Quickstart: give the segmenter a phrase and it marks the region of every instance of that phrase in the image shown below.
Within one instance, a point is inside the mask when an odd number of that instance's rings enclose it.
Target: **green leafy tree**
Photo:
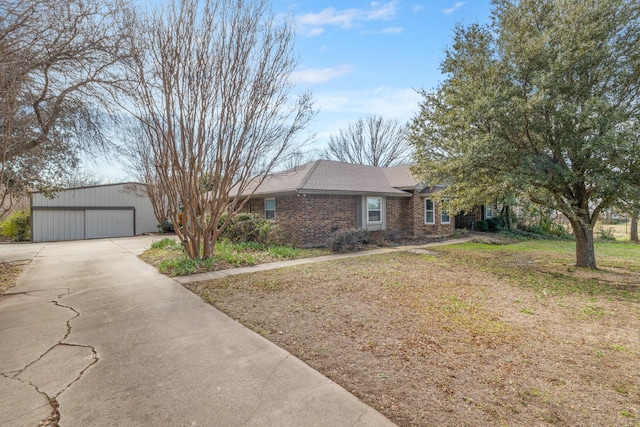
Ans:
[[[525,196],[535,203],[559,211],[568,218],[575,236],[577,266],[597,268],[593,240],[593,228],[600,212],[621,199],[625,185],[638,182],[640,171],[637,136],[640,125],[640,2],[621,0],[494,0],[491,24],[456,28],[452,45],[447,51],[440,68],[447,78],[432,92],[422,91],[424,99],[412,125],[411,139],[417,151],[415,172],[431,183],[446,181],[449,185],[444,192],[456,197],[451,203],[457,208],[507,196]]]

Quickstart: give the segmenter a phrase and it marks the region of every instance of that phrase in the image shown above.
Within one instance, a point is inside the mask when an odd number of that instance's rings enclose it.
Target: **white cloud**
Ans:
[[[337,77],[350,73],[352,69],[352,67],[348,65],[344,65],[332,68],[314,69],[305,69],[293,72],[291,76],[292,81],[296,83],[325,83]]]
[[[419,12],[425,9],[426,8],[425,5],[421,4],[417,4],[412,7],[412,10],[414,13]]]
[[[369,115],[378,115],[390,119],[398,119],[401,123],[405,123],[412,119],[419,109],[419,103],[423,98],[413,89],[394,87],[378,87],[369,90],[326,92],[320,93],[314,90],[314,104],[319,110],[318,114],[308,130],[315,136],[313,147],[323,149],[331,136],[336,134],[340,129],[345,129],[349,124]]]
[[[397,10],[397,1],[393,1],[385,4],[378,2],[372,2],[371,4],[372,10],[364,12],[363,20],[367,21],[378,20],[382,20],[384,21],[393,19],[395,17]]]
[[[304,36],[305,35],[308,37],[315,37],[325,32],[324,28],[318,27],[314,27],[316,28],[312,28],[304,32]]]
[[[451,14],[455,12],[461,8],[465,3],[463,2],[457,2],[453,7],[444,9],[441,11],[445,14]]]
[[[401,27],[389,27],[379,31],[383,34],[399,34],[403,32],[405,28]]]
[[[372,114],[379,115],[390,118],[397,118],[402,121],[409,120],[418,109],[419,102],[421,101],[421,95],[411,88],[401,88],[381,86],[373,89],[358,91],[342,91],[336,92],[314,93],[314,100],[320,111],[337,112],[344,114],[356,113],[360,115],[367,115]]]
[[[359,23],[369,21],[387,21],[395,18],[397,11],[397,0],[385,3],[379,2],[371,2],[369,9],[358,9],[354,8],[339,10],[332,7],[327,8],[317,13],[308,13],[298,16],[296,20],[299,28],[302,33],[308,36],[316,36],[325,32],[325,27],[332,26],[344,29],[350,29],[356,27]]]

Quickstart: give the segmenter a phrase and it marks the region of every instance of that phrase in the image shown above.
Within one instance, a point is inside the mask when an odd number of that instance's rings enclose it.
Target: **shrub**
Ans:
[[[490,232],[497,232],[503,226],[503,222],[501,219],[497,218],[490,218],[486,220],[489,233]]]
[[[565,228],[565,227],[560,224],[555,223],[550,220],[545,218],[546,219],[542,219],[538,225],[530,226],[526,227],[525,231],[543,236],[555,237],[560,238],[568,238],[569,234]]]
[[[615,231],[613,227],[609,227],[608,229],[600,228],[598,231],[598,237],[600,240],[607,241],[615,241],[616,239],[614,232]]]
[[[173,223],[169,219],[165,219],[162,223],[158,224],[157,227],[160,233],[171,233],[175,231]]]
[[[0,223],[0,234],[5,238],[14,241],[26,241],[30,240],[30,215],[29,211],[16,211]]]
[[[234,215],[231,219],[230,223],[220,236],[236,243],[243,242],[254,242],[266,245],[279,245],[285,243],[286,239],[283,233],[277,224],[270,220],[262,218],[255,214],[242,213]],[[219,225],[221,225],[225,218],[222,218]]]
[[[477,227],[478,231],[485,232],[489,231],[489,225],[487,221],[483,220],[477,222]]]
[[[340,230],[333,234],[328,240],[327,245],[333,252],[354,252],[360,250],[364,244],[368,243],[369,239],[369,232],[361,228],[357,229],[352,229]]]

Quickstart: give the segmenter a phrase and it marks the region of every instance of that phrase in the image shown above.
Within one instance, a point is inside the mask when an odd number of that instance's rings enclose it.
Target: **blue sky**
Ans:
[[[296,25],[296,48],[301,63],[293,76],[299,90],[311,90],[318,114],[306,131],[316,137],[310,148],[324,149],[330,136],[345,128],[348,124],[368,115],[377,115],[406,122],[417,112],[420,98],[415,89],[433,89],[442,79],[439,69],[445,47],[451,45],[453,30],[456,24],[487,23],[490,17],[490,0],[424,0],[402,1],[272,0],[274,13],[293,15]],[[110,181],[126,180],[128,175],[115,165],[106,169],[101,165],[97,174]]]
[[[442,78],[439,69],[444,49],[451,44],[453,29],[456,24],[487,23],[490,17],[490,0],[453,1],[449,0],[401,1],[361,1],[275,0],[272,5],[276,11],[294,14],[297,29],[296,46],[300,56],[300,65],[293,77],[300,88],[311,89],[319,114],[308,130],[316,135],[315,147],[321,148],[325,146],[330,135],[361,117],[373,114],[406,122],[416,113],[420,99],[415,89],[433,89]]]

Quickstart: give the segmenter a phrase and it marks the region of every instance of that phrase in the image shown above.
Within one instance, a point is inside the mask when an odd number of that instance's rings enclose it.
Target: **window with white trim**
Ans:
[[[367,197],[367,223],[382,223],[382,197]]]
[[[441,224],[448,224],[451,222],[449,213],[441,207]],[[448,200],[444,199],[443,199],[443,204]]]
[[[425,224],[435,224],[435,206],[433,200],[429,199],[425,199]]]
[[[485,207],[485,218],[488,219],[493,218],[495,215],[494,205],[488,205],[486,206]]]
[[[265,218],[271,220],[275,220],[276,218],[276,203],[275,198],[270,198],[272,199],[265,199]]]

